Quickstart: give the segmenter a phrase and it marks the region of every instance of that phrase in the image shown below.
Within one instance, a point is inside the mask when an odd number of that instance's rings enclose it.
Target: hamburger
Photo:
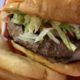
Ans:
[[[5,17],[3,13],[3,20],[1,30],[1,35],[5,38],[7,43],[10,47],[13,52],[18,52],[20,56],[21,55],[27,57],[28,57],[34,61],[35,62],[37,62],[45,66],[53,71],[56,71],[62,74],[73,76],[80,76],[80,67],[79,69],[80,63],[80,41],[80,25],[79,27],[80,22],[79,9],[80,5],[80,1],[78,0],[66,0],[62,1],[58,0],[7,0],[3,9],[1,10],[5,12]],[[5,69],[4,65],[0,68],[4,68]],[[10,71],[12,70],[7,68],[5,68]]]
[[[17,54],[20,52],[16,52],[16,53],[12,51],[11,46],[8,47],[8,46],[5,39],[1,36],[0,37],[0,59],[1,57],[0,62],[0,80],[54,80],[52,79],[59,80],[66,80],[66,76],[62,74],[60,74],[57,72],[53,71],[46,67],[34,61],[29,58],[22,55]],[[4,14],[4,12],[1,12],[0,17],[1,19],[1,14]]]

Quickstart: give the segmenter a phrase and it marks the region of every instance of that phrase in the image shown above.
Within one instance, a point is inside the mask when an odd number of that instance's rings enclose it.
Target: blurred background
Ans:
[[[5,1],[6,0],[0,0],[0,9],[1,11],[3,4],[4,6]]]

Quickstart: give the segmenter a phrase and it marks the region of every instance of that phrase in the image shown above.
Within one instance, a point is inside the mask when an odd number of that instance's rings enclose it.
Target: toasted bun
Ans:
[[[17,75],[11,73],[7,71],[0,69],[0,80],[35,80],[30,78],[29,78]],[[56,72],[55,72],[48,70],[48,73],[46,75],[48,76],[44,76],[47,78],[43,79],[45,78],[41,79],[38,80],[55,80],[53,79],[58,80],[66,80],[66,76],[61,75]]]
[[[5,70],[0,69],[0,80],[34,80],[32,79],[25,77],[13,74]]]
[[[40,16],[40,17],[54,20],[62,22],[66,22],[76,24],[80,24],[80,0],[5,0],[7,1],[5,7],[4,5],[4,10],[10,10],[12,9],[17,10],[21,10],[19,11],[23,12],[27,14],[30,14]]]
[[[80,76],[80,62],[76,62],[72,64],[68,64],[58,63],[53,62],[55,63],[52,63],[43,57],[39,55],[37,55],[31,51],[27,49],[26,49],[23,47],[17,44],[13,41],[12,42],[13,46],[18,50],[25,54],[32,59],[46,66],[51,69],[63,74],[73,76]]]
[[[7,71],[0,69],[0,80],[36,80],[34,79],[33,79],[21,76],[13,74]],[[46,75],[46,72],[44,78],[40,79],[37,80],[55,80],[53,79],[58,80],[66,80],[66,76],[59,74],[59,73],[48,70],[46,71],[48,71]]]

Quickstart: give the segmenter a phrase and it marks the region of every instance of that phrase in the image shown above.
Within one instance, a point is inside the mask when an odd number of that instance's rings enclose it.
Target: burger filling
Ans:
[[[14,40],[17,43],[32,51],[36,54],[43,56],[47,59],[51,60],[49,61],[53,61],[56,60],[54,61],[65,62],[70,62],[79,61],[80,59],[80,27],[79,25],[63,23],[57,22],[50,20],[45,20],[37,16],[26,15],[21,13],[15,13],[10,16],[10,20],[8,22],[8,27],[7,29],[9,33],[10,37],[10,39]]]

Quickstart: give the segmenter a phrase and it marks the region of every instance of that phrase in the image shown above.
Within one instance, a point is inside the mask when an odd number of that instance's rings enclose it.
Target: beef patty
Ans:
[[[40,43],[32,43],[25,41],[23,41],[17,38],[20,34],[23,34],[23,29],[21,25],[17,25],[12,23],[13,22],[9,22],[8,25],[8,31],[11,38],[17,43],[34,52],[45,57],[45,58],[51,60],[49,61],[54,61],[55,60],[56,61],[69,63],[70,62],[79,61],[80,59],[80,44],[79,46],[80,42],[80,41],[77,41],[73,43],[79,48],[74,52],[69,50],[63,43],[64,42],[60,42],[60,44],[57,44],[46,36],[42,42]]]

